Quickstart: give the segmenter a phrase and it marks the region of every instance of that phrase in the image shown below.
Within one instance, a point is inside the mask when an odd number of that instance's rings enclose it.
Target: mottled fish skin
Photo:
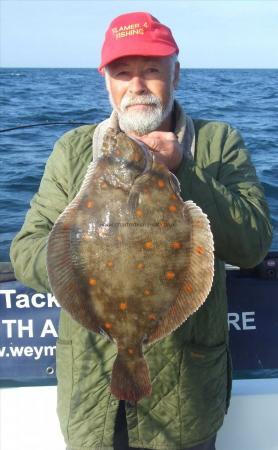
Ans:
[[[50,283],[54,294],[62,306],[81,324],[92,331],[106,335],[118,345],[118,357],[113,367],[111,390],[119,398],[135,402],[145,395],[150,395],[151,389],[148,372],[142,351],[142,345],[161,339],[175,329],[205,301],[211,287],[213,276],[213,241],[207,218],[193,202],[183,202],[179,192],[179,183],[173,174],[143,145],[121,133],[109,130],[104,140],[103,155],[90,165],[81,188],[77,196],[56,221],[48,241],[47,262]]]

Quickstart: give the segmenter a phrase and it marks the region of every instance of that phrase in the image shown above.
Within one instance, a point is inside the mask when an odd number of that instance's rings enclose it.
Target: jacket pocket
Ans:
[[[69,438],[68,433],[68,429],[70,413],[70,406],[72,394],[73,384],[73,367],[72,346],[71,341],[66,340],[58,339],[56,345],[56,358],[57,388],[57,412],[60,423],[61,430],[67,442]]]
[[[222,424],[224,416],[226,411],[228,394],[228,372],[227,368],[228,360],[227,346],[224,344],[213,347],[209,347],[202,345],[198,345],[186,344],[183,354],[180,377],[180,405],[181,415],[184,431],[183,445],[195,443],[199,441],[207,439],[215,433]]]

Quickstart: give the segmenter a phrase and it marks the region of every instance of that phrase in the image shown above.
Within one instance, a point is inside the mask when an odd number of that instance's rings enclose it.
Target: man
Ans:
[[[106,84],[114,110],[111,117],[97,126],[84,126],[65,134],[58,142],[47,163],[39,191],[34,197],[22,229],[13,241],[11,255],[17,276],[22,282],[39,290],[50,290],[46,269],[46,245],[49,233],[56,219],[77,193],[92,157],[91,153],[92,141],[94,159],[101,153],[103,135],[109,126],[119,129],[144,141],[167,167],[176,174],[181,184],[181,193],[184,200],[190,199],[200,206],[210,219],[215,245],[215,274],[212,289],[204,305],[177,330],[168,337],[146,349],[145,354],[150,368],[153,390],[151,397],[145,398],[135,406],[118,402],[109,392],[109,379],[115,355],[115,347],[103,338],[87,331],[69,317],[65,311],[61,311],[57,349],[58,413],[63,433],[68,446],[71,450],[116,449],[122,450],[130,448],[211,450],[215,448],[216,433],[221,426],[228,407],[231,387],[231,372],[228,340],[224,261],[243,267],[252,267],[262,260],[271,242],[271,230],[265,198],[239,132],[224,123],[190,119],[174,99],[174,90],[179,78],[178,48],[170,30],[147,13],[131,13],[117,17],[108,28],[103,46],[100,70],[106,78]]]

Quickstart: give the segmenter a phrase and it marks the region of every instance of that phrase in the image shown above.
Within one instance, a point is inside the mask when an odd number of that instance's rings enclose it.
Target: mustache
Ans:
[[[122,99],[120,106],[121,110],[124,111],[130,106],[137,105],[152,105],[157,107],[161,107],[161,103],[160,101],[155,95],[151,94],[146,94],[148,95],[133,96],[125,95]]]

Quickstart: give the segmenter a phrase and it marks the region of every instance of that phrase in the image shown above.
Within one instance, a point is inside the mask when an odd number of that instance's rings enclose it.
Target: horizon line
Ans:
[[[183,66],[179,67],[182,69],[191,70],[278,70],[278,67],[187,67],[181,67]],[[57,66],[6,66],[0,66],[0,69],[79,69],[94,70],[98,70],[98,68],[96,67],[73,67],[65,66],[61,67]]]

